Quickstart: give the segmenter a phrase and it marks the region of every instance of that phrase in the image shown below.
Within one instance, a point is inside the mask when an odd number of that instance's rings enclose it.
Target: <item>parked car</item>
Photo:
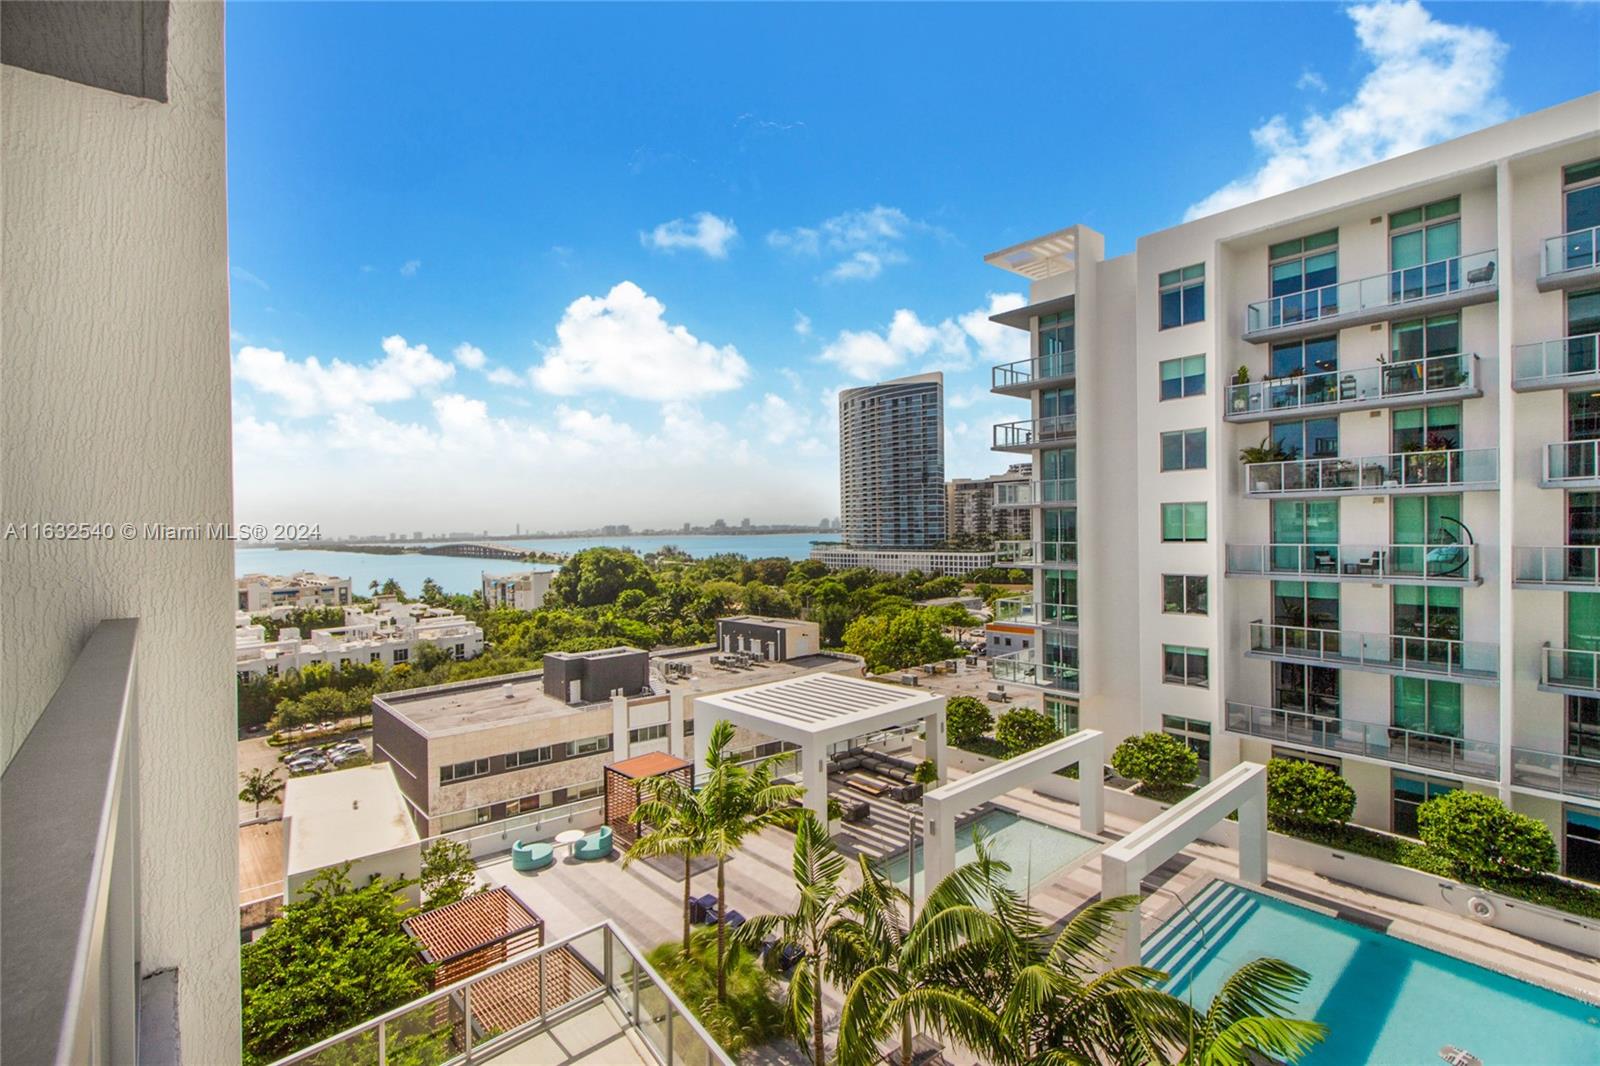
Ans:
[[[292,774],[302,774],[313,773],[325,768],[326,764],[320,760],[296,759],[287,764],[288,768]]]

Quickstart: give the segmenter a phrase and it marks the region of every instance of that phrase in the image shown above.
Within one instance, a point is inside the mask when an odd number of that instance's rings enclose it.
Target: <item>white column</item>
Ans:
[[[612,711],[612,728],[613,750],[616,762],[627,757],[629,753],[629,727],[628,698],[622,695],[613,695],[611,699]]]
[[[1518,676],[1516,670],[1516,597],[1513,589],[1516,498],[1516,431],[1513,374],[1514,310],[1516,305],[1513,212],[1513,182],[1509,160],[1500,160],[1496,167],[1496,209],[1499,300],[1495,303],[1498,331],[1496,439],[1500,442],[1498,508],[1495,550],[1499,614],[1498,751],[1499,799],[1509,806],[1512,801],[1510,787]]]
[[[937,784],[945,783],[946,776],[945,712],[942,707],[938,712],[924,717],[923,722],[925,734],[925,757],[933,763],[937,776]]]
[[[1080,826],[1085,832],[1098,835],[1104,831],[1104,742],[1103,736],[1086,746],[1085,753],[1078,761],[1079,775],[1078,787],[1080,812]]]
[[[1238,806],[1238,831],[1239,877],[1241,881],[1253,884],[1264,884],[1268,876],[1268,833],[1264,774],[1258,781],[1259,792]]]
[[[805,790],[804,802],[825,829],[828,824],[827,799],[827,778],[825,757],[819,749],[820,745],[809,743],[802,746],[797,754],[801,762],[802,780]]]
[[[697,713],[696,726],[693,737],[694,782],[697,787],[705,784],[710,735],[713,723],[707,715],[704,721]]]
[[[1135,965],[1139,962],[1141,942],[1141,921],[1139,906],[1135,907],[1120,917],[1121,934],[1114,946],[1109,961],[1111,967]],[[1101,899],[1107,900],[1130,894],[1137,895],[1139,879],[1126,861],[1108,856],[1102,856],[1102,878]]]
[[[924,886],[934,886],[955,870],[955,841],[954,810],[952,805],[943,803],[938,799],[925,795],[923,799],[924,819],[923,848],[924,854]]]

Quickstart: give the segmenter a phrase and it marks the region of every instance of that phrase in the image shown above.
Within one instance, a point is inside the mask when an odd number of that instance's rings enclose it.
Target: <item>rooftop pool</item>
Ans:
[[[1225,882],[1214,882],[1168,920],[1144,948],[1144,963],[1169,973],[1167,990],[1203,1009],[1228,974],[1247,961],[1270,955],[1289,961],[1310,973],[1310,982],[1300,998],[1298,1016],[1312,1018],[1328,1027],[1328,1038],[1301,1062],[1322,1066],[1439,1063],[1441,1047],[1466,1049],[1488,1066],[1515,1064],[1591,1064],[1600,1062],[1600,1008],[1400,939]]]
[[[1012,867],[1006,882],[1019,894],[1026,895],[1030,888],[1046,882],[1064,867],[1101,846],[1098,840],[1034,820],[1003,808],[992,808],[956,826],[956,866],[967,863],[975,857],[974,838],[980,831],[992,857],[1003,860]],[[880,862],[880,870],[903,889],[907,886],[907,856],[902,850]],[[916,891],[920,899],[926,890],[923,875],[924,848],[919,844],[916,855]]]

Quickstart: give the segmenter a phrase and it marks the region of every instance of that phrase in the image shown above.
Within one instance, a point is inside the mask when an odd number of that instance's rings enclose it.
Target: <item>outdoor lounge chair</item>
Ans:
[[[692,898],[690,902],[690,914],[691,922],[698,924],[708,924],[714,920],[717,897],[713,894],[707,894]]]
[[[519,839],[513,843],[512,854],[513,870],[529,872],[550,866],[554,863],[553,849],[550,844],[539,842],[525,842]]]
[[[573,846],[572,853],[577,859],[586,861],[607,858],[613,853],[613,832],[610,826],[603,826],[595,833],[585,837]]]
[[[738,910],[730,910],[726,916],[726,924],[729,929],[734,929],[745,923],[746,919]]]

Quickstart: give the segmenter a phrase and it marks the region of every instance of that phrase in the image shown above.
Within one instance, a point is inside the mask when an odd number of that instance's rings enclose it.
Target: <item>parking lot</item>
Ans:
[[[279,769],[279,780],[287,780],[291,776],[280,756],[303,747],[336,743],[345,740],[359,741],[370,758],[371,751],[371,730],[366,729],[323,739],[308,739],[303,742],[290,744],[281,749],[268,744],[265,734],[238,742],[238,771],[245,774],[254,769]],[[279,817],[282,811],[280,802],[262,803],[260,814],[261,818]],[[254,804],[239,800],[239,817],[241,824],[256,817]]]

